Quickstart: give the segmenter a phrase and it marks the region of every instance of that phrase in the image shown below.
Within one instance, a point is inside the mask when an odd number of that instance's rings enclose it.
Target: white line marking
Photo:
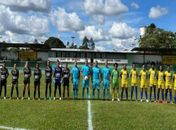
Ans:
[[[91,108],[91,104],[90,100],[87,101],[88,105],[88,130],[93,130],[92,121],[92,117]]]
[[[0,129],[11,130],[28,130],[24,128],[16,128],[4,126],[0,126]]]

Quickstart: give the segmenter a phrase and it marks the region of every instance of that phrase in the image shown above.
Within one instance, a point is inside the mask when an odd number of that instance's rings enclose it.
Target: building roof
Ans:
[[[137,48],[134,48],[130,51],[136,51],[146,53],[162,54],[176,54],[176,48],[141,48],[135,47]]]

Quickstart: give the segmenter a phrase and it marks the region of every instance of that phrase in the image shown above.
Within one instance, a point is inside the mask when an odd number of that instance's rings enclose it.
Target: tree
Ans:
[[[82,45],[78,48],[80,49],[90,49],[88,48],[89,40],[86,36],[83,38],[83,40]]]
[[[47,40],[46,40],[44,44],[50,48],[66,48],[66,47],[62,41],[58,38],[54,37],[51,37]]]
[[[95,48],[95,44],[93,38],[91,38],[89,42],[89,49],[94,50]]]
[[[140,47],[145,48],[176,48],[176,33],[168,31],[166,31],[162,29],[156,27],[153,23],[149,25],[146,29],[145,35],[139,39],[139,43]]]

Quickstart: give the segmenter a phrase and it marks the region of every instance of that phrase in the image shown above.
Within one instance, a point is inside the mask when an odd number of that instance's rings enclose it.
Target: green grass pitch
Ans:
[[[11,100],[9,99],[5,100],[1,99],[0,102],[0,126],[4,126],[9,127],[18,128],[46,130],[88,130],[88,121],[87,100],[57,100],[55,101],[43,100],[37,101],[39,100]],[[133,102],[128,101],[116,102],[107,101],[99,100],[91,100],[92,124],[94,130],[148,130],[165,130],[167,129],[172,130],[176,130],[176,106],[173,104],[149,103],[142,103],[133,101]],[[44,83],[44,75],[41,80],[41,97],[44,97],[45,84]],[[20,98],[22,95],[23,83],[22,76],[20,74],[19,86]],[[11,76],[9,76],[8,81],[8,90],[7,96],[10,97],[10,84]],[[31,98],[33,98],[33,76],[31,79]],[[81,97],[81,83],[80,81],[79,90],[79,97]],[[52,83],[52,93],[53,95],[54,86]],[[14,91],[14,96],[16,96],[16,91]],[[70,91],[72,92],[71,86]]]

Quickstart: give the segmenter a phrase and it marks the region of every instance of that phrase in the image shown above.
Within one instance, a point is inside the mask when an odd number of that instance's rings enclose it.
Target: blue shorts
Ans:
[[[78,79],[73,79],[72,83],[73,85],[73,89],[78,89]]]
[[[84,80],[83,78],[82,83],[82,88],[89,88],[89,78],[88,80]]]
[[[100,89],[100,80],[93,80],[92,88],[95,89]]]
[[[103,81],[103,89],[109,89],[110,87],[110,81],[105,79]]]

